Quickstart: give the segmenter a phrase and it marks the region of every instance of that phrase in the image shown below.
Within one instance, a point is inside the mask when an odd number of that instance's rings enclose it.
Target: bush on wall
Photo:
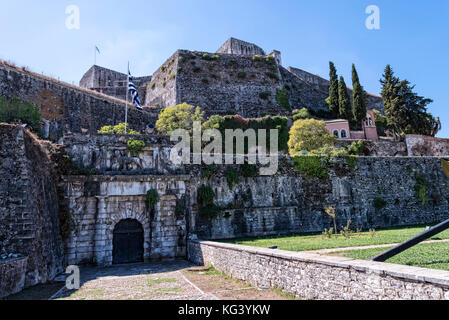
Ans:
[[[26,124],[30,127],[32,131],[38,133],[40,129],[40,124],[41,114],[39,109],[37,106],[30,103],[22,102],[19,98],[15,97],[9,101],[4,97],[0,95],[0,122],[9,123],[21,123]]]
[[[133,157],[137,157],[142,151],[143,149],[146,145],[145,141],[141,140],[136,140],[132,139],[127,141],[127,147],[129,151]]]
[[[157,190],[156,189],[152,189],[148,191],[146,195],[146,203],[150,209],[154,209],[156,205],[160,200],[160,197]]]

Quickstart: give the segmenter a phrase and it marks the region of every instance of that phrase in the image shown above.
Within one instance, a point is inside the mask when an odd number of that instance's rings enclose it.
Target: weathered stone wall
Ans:
[[[449,156],[449,139],[445,139],[419,135],[406,135],[406,143],[409,156]]]
[[[69,202],[69,209],[72,216],[72,222],[73,228],[65,246],[66,260],[67,264],[77,264],[94,263],[100,265],[110,265],[113,261],[113,228],[123,219],[135,219],[142,225],[144,232],[144,257],[145,261],[177,258],[186,256],[187,218],[189,214],[188,191],[186,187],[189,176],[167,176],[116,176],[112,177],[102,176],[87,177],[75,176],[64,177],[62,184],[65,191],[65,197]],[[151,189],[156,189],[161,199],[153,212],[146,204],[146,193]]]
[[[25,284],[25,280],[27,265],[27,258],[25,257],[23,258],[14,259],[6,261],[0,261],[0,299],[19,292],[24,288]]]
[[[10,98],[16,96],[25,101],[33,103],[39,106],[42,116],[42,136],[55,142],[66,133],[81,133],[83,129],[89,133],[96,133],[103,125],[114,125],[125,121],[125,101],[79,87],[8,65],[2,62],[0,66],[0,95]],[[136,130],[144,130],[147,124],[157,121],[157,113],[153,113],[151,109],[140,111],[129,104],[128,120],[131,127]]]
[[[181,70],[178,70],[179,56],[179,51],[177,51],[153,74],[151,80],[147,85],[146,92],[147,92],[145,101],[145,105],[150,106],[163,108],[175,105],[182,102],[177,101],[177,78]]]
[[[325,300],[438,300],[449,299],[449,271],[444,271],[358,260],[343,257],[325,256],[307,253],[282,251],[219,243],[189,241],[188,260],[201,265],[212,265],[218,270],[226,273],[234,278],[245,281],[256,287],[269,288],[278,288],[302,298]]]
[[[56,180],[52,166],[48,156],[38,141],[20,126],[1,124],[0,129],[0,245],[0,250],[9,253],[19,253],[28,257],[25,286],[29,286],[45,282],[52,279],[62,270],[63,250],[59,227],[58,212],[59,214],[58,197],[56,187]]]
[[[211,186],[216,193],[215,204],[224,209],[218,216],[212,218],[196,215],[196,220],[191,226],[200,239],[214,239],[282,233],[320,232],[332,226],[332,220],[324,211],[329,205],[336,208],[338,226],[345,226],[348,219],[352,221],[351,228],[383,228],[387,227],[437,223],[449,218],[449,179],[444,175],[439,158],[387,157],[361,157],[353,169],[342,159],[328,165],[329,179],[312,178],[296,173],[293,169],[285,170],[292,165],[285,162],[280,163],[280,171],[275,176],[248,178],[241,177],[239,182],[231,191],[223,174],[219,173],[203,183]],[[427,202],[424,206],[414,190],[417,183],[415,175],[423,177],[427,183],[426,192]],[[377,197],[386,201],[386,207],[379,209],[375,209],[374,202]],[[192,197],[192,204],[196,204],[196,197]]]
[[[377,141],[364,140],[364,143],[368,151],[368,156],[392,157],[407,156],[409,155],[407,149],[406,143],[402,141],[397,141],[389,140],[381,138]],[[350,145],[355,141],[359,141],[357,140],[345,139],[341,139],[337,141],[337,146],[346,147]],[[351,130],[351,135],[353,132]]]
[[[260,176],[245,178],[239,172],[239,182],[230,190],[224,171],[229,166],[218,166],[216,171],[208,178],[201,178],[201,170],[206,170],[209,166],[189,165],[173,165],[170,161],[171,142],[158,136],[143,136],[138,138],[146,141],[147,145],[137,157],[132,157],[126,147],[126,139],[118,136],[93,136],[89,137],[68,137],[65,142],[66,151],[72,155],[75,163],[80,167],[89,169],[95,168],[101,173],[112,175],[125,174],[129,176],[142,174],[159,175],[189,175],[190,204],[192,212],[189,223],[191,233],[203,239],[213,239],[295,232],[319,232],[331,226],[332,220],[323,212],[329,205],[336,208],[338,226],[346,225],[347,220],[352,219],[352,228],[379,228],[439,222],[449,217],[449,180],[443,173],[439,159],[430,157],[360,157],[351,168],[346,159],[340,159],[327,164],[328,179],[313,178],[299,173],[294,169],[291,160],[281,157],[278,172],[272,176]],[[215,193],[214,203],[222,210],[217,217],[206,217],[199,215],[199,206],[197,202],[197,188],[202,184],[211,186]],[[424,206],[414,190],[417,183],[416,175],[423,177],[427,181],[426,192],[427,202]],[[373,203],[377,197],[387,201],[384,208],[376,209]],[[386,141],[386,146],[378,148],[384,150],[395,149]],[[238,173],[241,167],[234,164],[234,168]]]
[[[247,42],[237,39],[233,38],[229,38],[217,51],[217,53],[222,53],[240,55],[248,55],[246,56],[260,55],[262,56],[266,54],[263,49],[252,43]]]
[[[105,174],[125,174],[129,175],[156,174],[185,174],[185,166],[175,165],[170,161],[170,149],[173,145],[170,141],[169,137],[157,135],[127,136],[113,135],[72,135],[64,137],[63,142],[65,151],[72,156],[72,161],[77,167],[85,169],[95,169],[98,173]],[[138,139],[144,141],[146,145],[138,155],[132,156],[127,146],[127,141],[132,139]]]

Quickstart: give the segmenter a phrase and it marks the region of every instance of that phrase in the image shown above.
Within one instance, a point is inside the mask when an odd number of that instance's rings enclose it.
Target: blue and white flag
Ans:
[[[142,110],[141,104],[138,93],[137,89],[133,82],[132,83],[132,79],[129,69],[128,72],[128,90],[132,97],[133,102],[137,109]]]

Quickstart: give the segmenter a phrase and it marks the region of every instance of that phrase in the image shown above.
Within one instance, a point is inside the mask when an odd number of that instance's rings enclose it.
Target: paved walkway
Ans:
[[[293,298],[275,290],[261,290],[231,278],[211,268],[195,266],[184,260],[177,261],[114,266],[105,268],[81,268],[81,288],[73,292],[63,288],[51,299],[81,300],[213,300],[229,299],[234,300],[276,300]]]

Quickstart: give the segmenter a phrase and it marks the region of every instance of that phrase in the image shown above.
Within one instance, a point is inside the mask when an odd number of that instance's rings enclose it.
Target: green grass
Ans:
[[[446,270],[449,270],[449,242],[441,242],[439,243],[426,243],[415,246],[388,260],[385,262],[389,263],[413,266],[427,268]],[[382,253],[389,248],[375,248],[373,249],[368,249],[348,251],[343,251],[335,254],[342,254],[346,257],[354,258],[355,259],[368,260],[376,255]]]
[[[292,235],[274,236],[259,238],[244,238],[228,240],[221,241],[223,242],[259,247],[267,247],[275,245],[281,250],[296,251],[302,251],[335,248],[341,248],[357,246],[364,246],[382,244],[387,244],[400,243],[424,231],[425,226],[416,226],[412,227],[407,227],[388,229],[376,231],[374,238],[369,232],[354,233],[349,240],[340,235],[338,237],[324,238],[320,234],[306,235]],[[434,237],[433,239],[449,239],[449,230]]]
[[[177,282],[177,280],[172,278],[164,278],[160,279],[147,279],[147,284],[151,286],[153,285],[167,283],[173,283]]]

